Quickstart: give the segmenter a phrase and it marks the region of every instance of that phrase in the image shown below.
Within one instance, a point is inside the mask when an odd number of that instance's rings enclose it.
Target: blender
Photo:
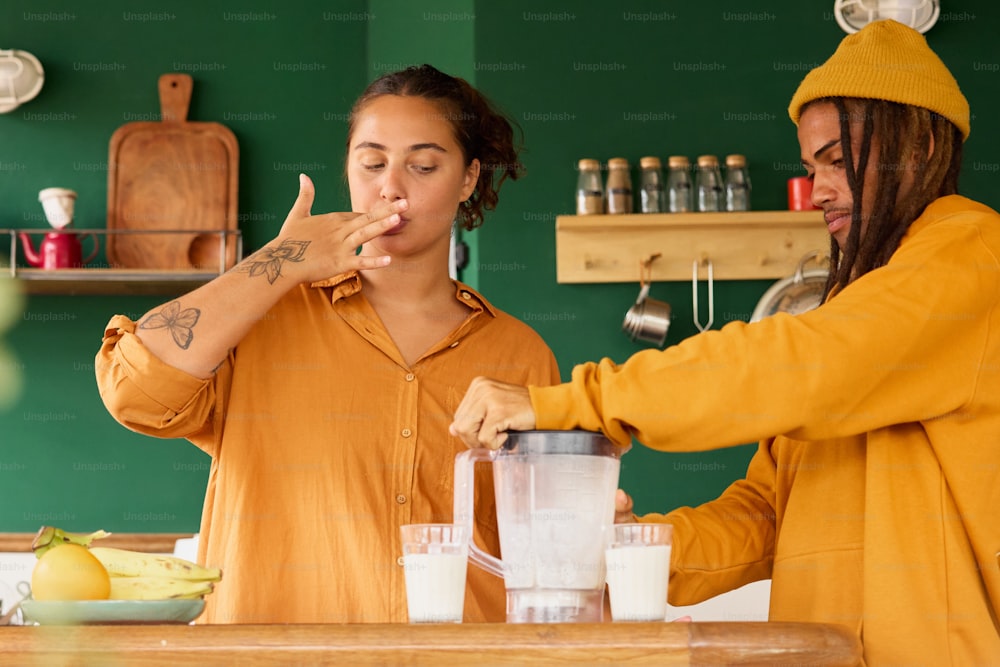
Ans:
[[[469,556],[473,564],[504,579],[507,602],[507,623],[602,622],[605,585],[605,550],[614,520],[614,498],[618,483],[621,455],[631,447],[618,447],[600,433],[577,431],[511,431],[500,450],[472,449],[458,454],[455,465],[454,523],[473,528],[474,466],[479,462],[491,462],[494,478],[497,518],[502,560],[483,551],[471,542]]]

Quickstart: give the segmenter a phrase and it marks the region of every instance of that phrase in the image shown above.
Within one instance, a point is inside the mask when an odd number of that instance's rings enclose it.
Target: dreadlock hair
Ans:
[[[466,167],[475,159],[480,159],[479,178],[471,196],[459,206],[458,220],[464,230],[471,231],[482,224],[484,210],[493,210],[498,202],[499,189],[506,178],[516,179],[524,173],[525,168],[518,158],[521,147],[521,141],[515,142],[514,129],[520,127],[496,109],[490,101],[463,79],[446,74],[427,64],[384,74],[373,81],[355,102],[349,116],[347,139],[348,152],[358,113],[372,100],[383,95],[412,96],[432,101],[441,108],[441,117],[450,123],[462,151]]]
[[[836,97],[816,99],[802,108],[821,102],[834,103],[839,113],[842,147],[847,179],[853,200],[852,221],[844,248],[831,236],[830,267],[824,298],[834,290],[840,290],[862,275],[887,263],[911,224],[933,200],[946,195],[956,194],[962,155],[962,134],[952,122],[924,108],[881,100]],[[865,230],[862,236],[862,203],[866,188],[873,188],[875,195]],[[878,161],[871,179],[864,178],[874,143],[877,148]],[[850,130],[861,122],[861,140],[855,157]],[[905,185],[901,182],[906,172],[913,172],[912,182]]]

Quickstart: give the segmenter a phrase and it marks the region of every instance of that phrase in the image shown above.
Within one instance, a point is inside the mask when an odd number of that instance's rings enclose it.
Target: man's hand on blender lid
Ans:
[[[473,379],[464,397],[456,410],[449,432],[458,437],[470,448],[483,447],[490,449],[499,449],[507,439],[506,430],[522,431],[535,429],[535,417],[527,387],[505,383],[485,377],[478,377]]]

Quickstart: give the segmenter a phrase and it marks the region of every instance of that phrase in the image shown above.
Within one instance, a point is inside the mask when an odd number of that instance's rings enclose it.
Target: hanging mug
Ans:
[[[815,210],[819,208],[812,203],[811,196],[813,183],[808,177],[795,177],[788,180],[788,209],[795,211]]]
[[[666,339],[670,323],[671,308],[668,303],[648,297],[650,285],[646,284],[641,287],[638,300],[627,310],[623,324],[623,329],[633,341],[640,340],[662,346]]]
[[[631,341],[640,340],[662,347],[666,339],[671,317],[671,308],[669,304],[649,297],[650,283],[642,278],[640,292],[636,301],[626,312],[622,328],[630,337]],[[649,261],[644,265],[648,269]]]

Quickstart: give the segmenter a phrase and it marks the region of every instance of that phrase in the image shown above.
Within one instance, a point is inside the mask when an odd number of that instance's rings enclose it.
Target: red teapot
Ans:
[[[71,224],[77,192],[64,188],[55,187],[43,189],[39,194],[39,200],[43,206],[47,220],[56,231],[47,233],[36,252],[28,233],[23,232],[19,233],[25,257],[29,265],[47,270],[69,268],[81,268],[95,257],[98,251],[98,241],[96,235],[89,233],[81,235],[92,237],[94,244],[92,252],[84,259],[78,233],[66,229]]]
[[[26,261],[32,266],[48,270],[67,268],[81,268],[95,257],[98,251],[98,241],[96,235],[90,233],[81,235],[93,237],[94,247],[85,259],[82,254],[82,246],[77,233],[73,231],[64,231],[60,230],[47,233],[39,245],[37,252],[28,233],[23,232],[19,233]]]

